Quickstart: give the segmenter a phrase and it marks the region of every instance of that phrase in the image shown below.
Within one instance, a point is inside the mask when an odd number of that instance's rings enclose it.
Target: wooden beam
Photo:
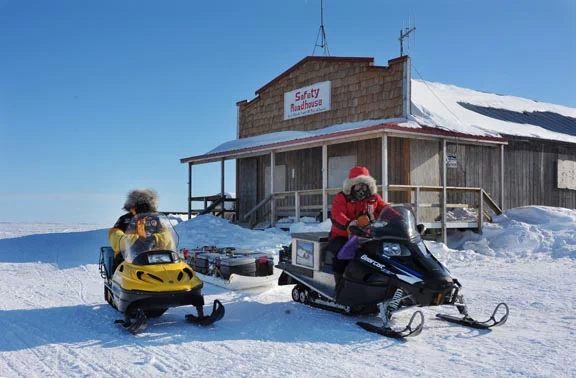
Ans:
[[[447,207],[446,209],[447,199],[447,158],[446,143],[446,139],[443,139],[442,144],[442,177],[443,183],[442,188],[442,206],[441,210],[442,228],[442,239],[443,243],[447,243],[447,226],[446,213]]]
[[[274,185],[275,171],[275,153],[273,150],[270,154],[270,193],[268,193],[272,196],[271,201],[271,209],[270,213],[271,221],[271,226],[274,226],[276,213],[275,215],[275,202],[274,193],[275,189]]]
[[[294,192],[295,200],[295,221],[296,223],[300,221],[300,195],[298,191],[296,191]]]
[[[221,194],[222,200],[221,204],[222,214],[224,218],[225,203],[224,201],[225,195],[225,159],[221,159]]]
[[[505,205],[504,198],[505,200],[504,188],[505,190],[504,181],[505,174],[504,169],[504,145],[501,145],[500,148],[500,208],[503,212],[505,209]]]
[[[272,199],[272,195],[269,195],[260,202],[253,208],[246,213],[243,217],[244,222],[245,221],[248,220],[251,215],[253,214],[263,206],[269,201]]]
[[[420,192],[419,188],[416,188],[415,193],[415,216],[416,224],[420,223],[419,222],[419,209],[421,205],[420,202]]]
[[[388,202],[389,181],[388,180],[388,136],[384,135],[381,139],[381,145],[382,143],[381,149],[382,179],[382,197],[385,202]]]
[[[478,221],[478,233],[482,233],[483,220],[484,212],[484,191],[481,187],[478,192],[479,194],[479,200]]]
[[[441,186],[434,186],[412,185],[389,185],[389,191],[410,191],[419,188],[420,191],[439,192],[443,190],[444,186],[440,185]],[[478,187],[460,187],[446,186],[447,190],[452,191],[459,192],[457,191],[466,192],[476,192],[478,189]]]
[[[188,166],[188,220],[190,220],[192,215],[192,167],[193,163],[189,163]]]
[[[322,147],[322,206],[323,222],[327,219],[328,206],[327,202],[328,198],[327,194],[328,184],[328,153],[327,149],[328,147],[325,143]]]

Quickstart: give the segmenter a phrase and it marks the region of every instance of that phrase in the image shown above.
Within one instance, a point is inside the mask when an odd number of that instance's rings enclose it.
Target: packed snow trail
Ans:
[[[162,318],[150,320],[148,330],[137,336],[127,334],[112,322],[120,315],[105,303],[101,297],[102,285],[95,265],[69,269],[63,272],[69,278],[84,280],[88,304],[83,304],[77,290],[70,286],[54,266],[43,264],[25,264],[19,267],[23,280],[17,283],[2,281],[2,287],[13,286],[4,295],[0,323],[3,333],[0,349],[0,377],[78,377],[83,376],[150,377],[161,375],[180,377],[195,375],[238,377],[246,376],[279,377],[348,376],[362,370],[364,376],[403,376],[448,377],[476,376],[499,377],[572,377],[576,372],[572,360],[576,330],[574,301],[576,290],[571,273],[576,267],[572,260],[540,263],[491,264],[459,268],[454,272],[466,287],[471,309],[476,314],[485,314],[495,302],[504,300],[511,304],[511,315],[507,324],[492,332],[465,328],[434,320],[435,308],[425,308],[426,325],[421,335],[404,343],[366,333],[354,323],[360,319],[370,321],[369,317],[356,318],[328,312],[291,302],[290,287],[274,287],[247,292],[227,292],[215,287],[206,287],[207,302],[219,297],[227,308],[226,318],[206,329],[189,325],[184,320],[187,308],[170,309]],[[9,264],[0,264],[0,277],[10,277]],[[39,275],[54,278],[44,283],[26,277]],[[405,321],[410,312],[398,314],[399,321]],[[41,299],[32,302],[25,297]]]
[[[133,336],[113,323],[122,316],[104,302],[103,285],[97,266],[99,247],[106,244],[106,230],[26,236],[0,240],[0,377],[178,377],[201,376],[247,377],[344,377],[361,374],[366,377],[575,377],[576,371],[573,356],[576,352],[576,264],[569,235],[574,230],[566,227],[553,231],[555,220],[543,225],[522,226],[519,220],[507,218],[496,224],[499,233],[511,227],[540,242],[538,249],[501,257],[482,252],[449,250],[439,243],[429,243],[433,253],[446,262],[452,273],[463,284],[471,315],[479,319],[488,318],[496,303],[508,302],[511,316],[506,324],[491,331],[471,329],[437,320],[435,313],[457,313],[451,308],[424,308],[425,326],[421,335],[406,341],[393,340],[365,332],[356,325],[357,321],[378,321],[369,317],[351,317],[306,306],[291,300],[291,287],[272,286],[233,293],[206,283],[204,292],[208,304],[219,298],[226,308],[226,316],[208,329],[191,325],[183,317],[190,311],[185,307],[171,309],[159,319],[151,319],[146,332]],[[286,233],[248,231],[211,219],[179,225],[182,242],[192,243],[194,233],[204,244],[237,245],[271,251],[289,239]],[[409,309],[396,315],[400,324],[406,323],[412,313]],[[498,245],[503,250],[515,251],[516,246],[508,237],[509,246]],[[560,246],[562,254],[555,253],[554,245]],[[496,245],[484,240],[494,252]],[[217,234],[219,239],[209,239],[210,233]]]

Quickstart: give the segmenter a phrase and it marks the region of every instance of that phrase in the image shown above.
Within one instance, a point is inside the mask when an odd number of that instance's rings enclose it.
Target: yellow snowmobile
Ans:
[[[100,272],[105,281],[104,286],[105,300],[113,307],[125,315],[125,319],[115,321],[132,333],[136,333],[146,328],[148,318],[160,317],[169,307],[192,305],[196,308],[198,315],[186,315],[186,321],[200,325],[209,325],[221,319],[226,311],[219,300],[214,301],[212,314],[206,316],[203,311],[204,299],[201,291],[203,284],[192,269],[178,252],[178,236],[167,216],[155,213],[137,214],[132,220],[120,242],[120,249],[124,260],[114,268],[114,252],[111,247],[101,247],[100,262]]]

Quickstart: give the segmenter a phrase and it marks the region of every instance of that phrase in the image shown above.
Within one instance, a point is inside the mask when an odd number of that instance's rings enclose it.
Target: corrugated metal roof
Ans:
[[[576,118],[571,117],[548,111],[519,112],[505,109],[481,106],[463,102],[458,102],[459,105],[467,109],[488,117],[500,120],[523,124],[527,124],[539,126],[550,131],[576,136]]]

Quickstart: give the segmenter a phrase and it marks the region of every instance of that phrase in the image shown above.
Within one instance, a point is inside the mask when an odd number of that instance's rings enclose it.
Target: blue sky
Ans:
[[[236,136],[236,101],[253,98],[256,90],[313,51],[319,26],[319,0],[190,1],[0,0],[0,222],[47,222],[112,224],[120,214],[126,192],[135,187],[154,187],[159,193],[161,210],[187,210],[187,166],[179,163],[180,158],[201,154]],[[399,55],[398,34],[409,16],[417,18],[416,42],[407,53],[413,57],[413,77],[476,89],[576,107],[576,2],[570,0],[534,1],[483,1],[451,0],[429,1],[325,0],[325,27],[331,56],[370,56],[380,66]],[[220,191],[220,167],[216,163],[193,168],[193,195],[211,194]],[[226,191],[235,191],[234,163],[226,163]]]

